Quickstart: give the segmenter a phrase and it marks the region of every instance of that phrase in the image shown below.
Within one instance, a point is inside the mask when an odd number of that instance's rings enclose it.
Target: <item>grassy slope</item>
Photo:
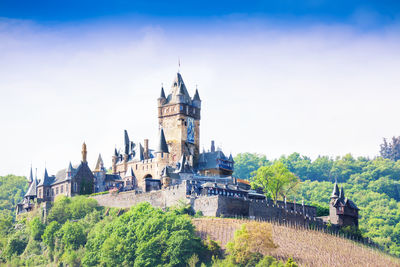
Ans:
[[[311,230],[297,229],[289,227],[276,225],[272,225],[274,242],[279,246],[269,254],[279,259],[286,259],[291,256],[302,266],[400,266],[400,259],[389,256],[380,252],[356,243],[350,240]],[[233,236],[236,229],[246,222],[245,220],[210,218],[193,219],[193,224],[195,225],[200,236],[205,239],[209,234],[210,238],[220,242],[223,247]]]

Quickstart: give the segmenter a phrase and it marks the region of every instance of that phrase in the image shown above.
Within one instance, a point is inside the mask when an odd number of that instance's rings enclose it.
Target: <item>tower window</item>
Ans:
[[[183,106],[180,106],[180,111],[183,111]]]

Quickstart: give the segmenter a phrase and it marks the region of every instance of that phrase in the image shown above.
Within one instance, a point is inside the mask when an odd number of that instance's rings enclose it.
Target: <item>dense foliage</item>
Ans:
[[[38,212],[32,212],[27,214],[10,228],[8,232],[2,235],[3,241],[0,248],[2,261],[14,265],[25,265],[30,266],[45,265],[51,262],[71,266],[153,266],[163,265],[176,266],[184,266],[191,258],[196,257],[202,262],[210,262],[212,256],[220,254],[220,249],[215,243],[203,242],[197,237],[189,216],[183,213],[187,211],[186,207],[179,207],[166,212],[152,207],[147,203],[139,204],[118,217],[117,210],[112,209],[106,212],[103,207],[98,207],[96,200],[81,196],[70,198],[62,196],[57,198],[45,222]]]
[[[272,164],[268,166],[261,166],[258,170],[254,172],[254,177],[251,177],[251,184],[253,188],[260,188],[265,193],[273,199],[276,204],[279,196],[285,197],[291,192],[295,189],[298,184],[298,178],[296,175],[289,171],[287,167],[280,161],[277,161]]]
[[[302,182],[297,193],[291,195],[290,198],[304,199],[306,203],[318,206],[319,215],[325,215],[329,204],[329,200],[335,179],[342,184],[345,190],[345,195],[354,201],[360,209],[360,228],[364,235],[371,238],[393,254],[400,256],[400,162],[380,157],[373,159],[363,157],[355,158],[349,154],[334,159],[326,156],[321,156],[313,160],[298,153],[294,153],[288,156],[284,156],[274,161],[268,161],[262,156],[256,154],[246,156],[247,160],[243,160],[243,154],[239,154],[235,159],[235,169],[244,170],[240,164],[252,165],[245,168],[250,171],[243,177],[250,177],[256,174],[252,170],[258,167],[258,162],[263,161],[268,165],[276,161],[284,163],[288,169],[299,177]]]

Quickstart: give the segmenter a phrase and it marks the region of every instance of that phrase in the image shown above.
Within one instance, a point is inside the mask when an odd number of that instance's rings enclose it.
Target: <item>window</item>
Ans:
[[[54,188],[52,188],[51,191],[51,195],[54,196]]]
[[[66,191],[68,194],[68,184],[66,184]]]
[[[46,196],[48,197],[50,195],[50,191],[48,187],[46,190]]]
[[[183,111],[183,106],[180,106],[180,111]]]
[[[57,187],[56,187],[56,194],[57,196],[59,192],[59,188]]]
[[[40,188],[38,192],[39,198],[41,198],[41,192],[42,192]]]
[[[62,194],[63,192],[63,185],[61,185],[60,190]]]
[[[73,185],[74,187],[73,191],[76,192],[77,192],[77,184],[75,181]]]

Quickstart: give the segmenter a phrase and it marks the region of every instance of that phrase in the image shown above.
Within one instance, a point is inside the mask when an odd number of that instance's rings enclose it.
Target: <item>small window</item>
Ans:
[[[183,106],[180,106],[180,111],[183,111]]]
[[[56,187],[56,194],[57,196],[59,192],[59,188],[57,187]]]
[[[62,194],[63,192],[63,185],[61,185],[60,190]]]
[[[52,187],[51,191],[51,195],[54,196],[54,189]]]

